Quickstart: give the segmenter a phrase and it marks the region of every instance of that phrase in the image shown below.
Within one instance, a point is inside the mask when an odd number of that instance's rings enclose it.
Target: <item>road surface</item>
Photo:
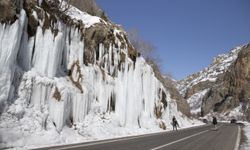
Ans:
[[[75,144],[63,146],[51,147],[43,148],[38,150],[49,150],[47,149],[54,150],[236,150],[239,142],[240,127],[234,124],[219,124],[218,130],[213,130],[211,125],[207,125],[185,129],[177,131],[172,131],[152,134],[137,136],[108,140],[104,140],[95,142],[90,142],[79,144]]]

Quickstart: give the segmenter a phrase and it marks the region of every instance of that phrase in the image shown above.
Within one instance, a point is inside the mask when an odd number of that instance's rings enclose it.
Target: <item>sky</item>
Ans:
[[[147,41],[151,42],[157,49],[156,54],[161,60],[160,66],[163,72],[168,74],[172,74],[173,78],[178,80],[182,79],[191,74],[199,71],[205,68],[212,62],[213,58],[219,54],[228,52],[233,48],[250,42],[250,0],[96,0],[98,4],[106,13],[112,22],[122,25],[125,30],[133,29],[137,29],[142,37]]]

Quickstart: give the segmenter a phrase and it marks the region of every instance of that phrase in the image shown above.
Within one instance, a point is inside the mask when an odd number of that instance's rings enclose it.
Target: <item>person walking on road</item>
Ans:
[[[217,123],[217,119],[214,115],[213,118],[212,122],[214,126],[215,129],[217,129],[217,125],[216,127]]]
[[[177,121],[174,115],[172,119],[173,130],[175,130],[175,128],[177,132],[177,125],[178,126],[179,126]]]

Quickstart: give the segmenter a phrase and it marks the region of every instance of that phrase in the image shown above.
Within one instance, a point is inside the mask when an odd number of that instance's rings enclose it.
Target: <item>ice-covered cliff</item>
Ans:
[[[73,7],[67,8],[63,5],[53,5],[58,1],[40,0],[34,0],[14,1],[9,0],[0,2],[1,7],[6,14],[0,17],[0,133],[0,147],[33,146],[44,144],[79,142],[86,140],[103,138],[154,131],[170,127],[171,116],[175,115],[183,127],[191,124],[189,120],[179,112],[175,101],[170,98],[170,94],[156,78],[152,69],[145,61],[133,48],[127,39],[126,33],[118,26],[105,21],[98,17],[92,16]],[[10,15],[11,10],[17,12]]]

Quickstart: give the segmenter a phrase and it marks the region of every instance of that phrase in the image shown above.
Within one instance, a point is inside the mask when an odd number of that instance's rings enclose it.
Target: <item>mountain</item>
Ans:
[[[226,54],[222,54],[215,58],[210,66],[199,72],[189,76],[185,79],[178,81],[177,88],[185,98],[190,105],[192,114],[200,115],[202,116],[216,114],[220,117],[226,119],[237,118],[250,121],[250,113],[248,108],[250,103],[249,99],[250,95],[249,91],[250,81],[249,75],[250,59],[250,44],[248,44],[240,47],[237,47]]]
[[[55,0],[6,0],[0,2],[1,13],[0,18],[0,115],[0,148],[8,148],[17,147],[30,148],[41,145],[69,143],[100,139],[158,131],[171,128],[171,119],[174,114],[182,128],[192,125],[195,121],[189,119],[181,112],[183,107],[187,107],[184,112],[189,113],[189,109],[184,102],[183,106],[169,89],[166,84],[160,81],[161,76],[140,56],[130,43],[124,30],[119,26],[99,17],[81,11],[63,1]]]

